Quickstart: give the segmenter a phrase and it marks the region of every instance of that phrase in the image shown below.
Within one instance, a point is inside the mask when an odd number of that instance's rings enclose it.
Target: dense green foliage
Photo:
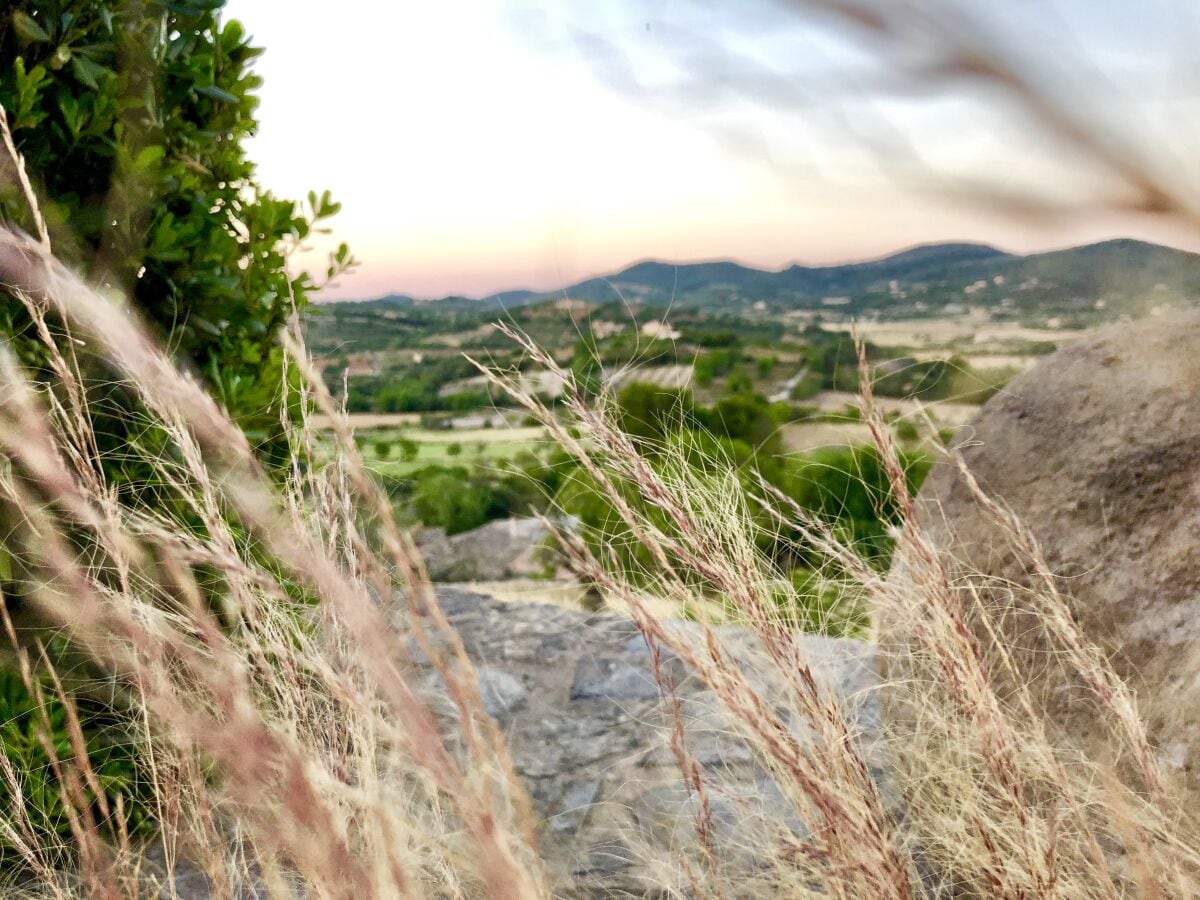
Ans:
[[[124,293],[181,359],[192,363],[252,437],[264,442],[278,437],[279,331],[294,305],[302,308],[315,284],[307,274],[290,277],[285,267],[286,248],[309,235],[315,221],[338,210],[327,195],[309,197],[307,209],[260,188],[242,143],[255,130],[258,78],[250,66],[259,54],[238,22],[219,20],[223,0],[17,0],[0,19],[0,98],[40,199],[56,253],[100,283]],[[25,202],[10,184],[0,199],[0,216],[34,231]],[[9,299],[0,306],[1,328],[21,334],[27,325],[19,305]],[[342,246],[326,275],[351,262]],[[39,362],[33,340],[19,343],[31,363]]]
[[[316,222],[338,211],[330,196],[311,194],[304,203],[278,198],[258,185],[243,143],[257,128],[254,61],[260,54],[238,22],[219,18],[225,0],[14,0],[0,12],[0,97],[17,151],[22,155],[55,254],[104,291],[127,301],[182,365],[196,371],[270,462],[283,462],[289,445],[280,423],[283,327],[294,309],[303,309],[317,284],[309,275],[288,273],[286,254],[312,233]],[[133,392],[114,384],[107,364],[76,345],[101,462],[123,501],[179,511],[180,527],[204,528],[145,462],[172,452],[172,444],[141,410]],[[44,748],[69,761],[65,706],[51,699],[41,712],[16,673],[0,669],[0,744],[19,774],[23,802],[39,827],[66,835],[58,775]],[[111,807],[119,794],[132,828],[140,827],[137,756],[120,734],[120,713],[95,700],[79,700],[84,748]],[[26,586],[45,575],[20,569],[21,542],[38,539],[13,525],[21,519],[0,508],[7,535],[0,552],[3,598],[21,642],[45,642],[44,624],[25,598]],[[46,352],[21,301],[0,289],[0,331],[32,375],[51,381]],[[38,224],[20,187],[9,177],[0,188],[0,220],[38,236]],[[66,647],[63,667],[82,683],[93,673]],[[344,245],[331,258],[325,277],[330,279],[353,263]],[[101,566],[103,552],[83,532],[70,537]],[[50,320],[51,333],[62,340],[61,324]]]
[[[31,693],[19,672],[0,668],[0,750],[16,772],[16,785],[0,778],[0,808],[7,810],[15,803],[24,809],[32,825],[42,833],[70,839],[71,826],[63,796],[62,772],[76,765],[70,730],[68,709],[47,679],[35,683],[36,695]],[[114,835],[122,829],[134,835],[147,829],[149,822],[143,800],[145,784],[140,781],[136,750],[126,729],[88,702],[77,699],[74,703],[89,725],[84,731],[85,750],[101,795],[85,780],[80,786],[88,800],[92,815],[104,831]],[[15,846],[7,835],[0,834],[0,867],[21,862]],[[124,820],[118,821],[118,807]]]
[[[452,383],[479,374],[474,366],[459,354],[422,361],[420,365],[406,364],[393,367],[378,375],[354,375],[347,380],[346,407],[351,412],[374,411],[388,413],[407,412],[464,411],[488,405],[492,400],[487,389],[470,388],[446,391]],[[338,391],[340,374],[334,366],[329,372],[330,387]]]
[[[709,406],[698,402],[688,390],[665,388],[637,381],[624,386],[615,397],[614,422],[635,440],[651,465],[678,479],[682,464],[700,492],[733,474],[743,495],[761,494],[760,476],[811,514],[829,523],[837,534],[882,568],[887,565],[892,547],[891,527],[898,522],[898,509],[874,446],[832,447],[801,454],[783,454],[778,427],[793,415],[787,404],[773,404],[751,391],[722,396]],[[617,561],[634,580],[654,573],[654,558],[630,533],[608,491],[600,488],[581,466],[558,450],[545,457],[526,452],[505,463],[485,466],[430,465],[386,481],[403,518],[459,534],[496,518],[562,511],[578,522],[583,537],[600,557]],[[861,609],[845,604],[826,565],[818,576],[819,558],[796,533],[781,528],[766,514],[750,505],[758,545],[792,580],[791,602],[800,601],[796,614],[813,628],[855,633],[865,624]],[[667,517],[643,497],[637,484],[617,482],[624,500],[669,534],[674,527]],[[911,491],[919,488],[931,461],[923,452],[901,452]]]
[[[384,483],[403,518],[411,522],[442,528],[451,535],[478,527],[491,520],[546,511],[575,466],[560,450],[544,458],[525,452],[501,466],[480,467],[433,465],[425,466],[402,478],[385,478]]]

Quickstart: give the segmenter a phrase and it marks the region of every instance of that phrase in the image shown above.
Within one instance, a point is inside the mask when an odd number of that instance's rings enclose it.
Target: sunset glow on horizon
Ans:
[[[393,292],[419,296],[480,295],[513,288],[552,289],[647,258],[684,262],[720,257],[766,268],[873,258],[920,243],[949,240],[982,241],[1018,253],[1128,235],[1200,250],[1195,240],[1138,216],[1053,218],[1042,222],[995,213],[914,187],[856,147],[848,135],[869,119],[899,124],[930,138],[926,160],[940,172],[987,172],[1001,184],[1057,186],[1088,175],[1072,171],[1070,161],[994,109],[996,98],[855,99],[842,104],[836,125],[821,111],[784,115],[750,105],[734,130],[718,115],[679,115],[597,75],[595,60],[539,4],[478,0],[439,4],[382,4],[345,0],[334,7],[307,0],[282,5],[261,0],[230,0],[227,8],[268,51],[256,66],[263,78],[260,133],[249,146],[264,185],[285,197],[328,188],[344,209],[331,223],[333,241],[347,241],[362,266],[322,298],[370,298]],[[1132,22],[1124,12],[1098,12],[1082,0],[1059,0],[1058,17],[1086,53],[1125,83],[1158,76],[1156,54],[1171,31],[1172,3],[1151,3]],[[630,14],[631,3],[610,3],[620,31],[621,9],[643,26],[629,30],[638,39],[677,27],[672,3],[648,2]],[[854,58],[832,36],[816,30],[795,33],[793,44],[829,71]],[[1169,121],[1195,99],[1186,92],[1140,112]],[[318,269],[327,245],[317,244],[315,253],[299,261]]]

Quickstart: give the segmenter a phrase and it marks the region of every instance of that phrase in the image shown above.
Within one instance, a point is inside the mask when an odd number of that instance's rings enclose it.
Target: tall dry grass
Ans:
[[[890,429],[872,398],[866,363],[862,362],[862,408],[902,514],[893,569],[882,574],[833,530],[763,482],[758,498],[741,496],[734,479],[697,475],[682,457],[649,460],[638,443],[618,429],[604,402],[587,401],[553,358],[520,333],[506,329],[538,365],[557,372],[566,382],[565,417],[496,372],[490,374],[576,458],[611,501],[633,538],[650,551],[653,562],[639,570],[567,533],[559,537],[575,565],[628,607],[648,640],[682,659],[720,699],[727,717],[753,746],[811,832],[806,839],[784,833],[749,873],[733,848],[700,847],[673,887],[682,895],[737,895],[752,879],[759,896],[1087,898],[1195,896],[1200,890],[1200,828],[1160,770],[1133,699],[1097,647],[1079,630],[1035,539],[1000,503],[984,494],[959,458],[945,449],[986,516],[997,519],[1037,580],[1021,602],[1061,668],[1074,674],[1080,697],[1110,734],[1109,746],[1087,753],[1043,718],[1037,699],[1040,673],[1016,671],[1010,652],[1014,637],[1004,626],[1013,592],[977,573],[968,578],[951,576],[953,559],[926,534]],[[882,747],[872,746],[851,729],[844,702],[824,688],[795,626],[794,597],[780,597],[781,575],[756,551],[748,502],[770,510],[779,524],[795,529],[872,606],[884,678],[879,690],[886,716]],[[646,594],[669,598],[704,621],[711,607],[752,627],[789,696],[765,695],[707,625],[701,642],[663,621],[644,600]],[[702,799],[704,780],[684,755],[679,758],[683,776]]]
[[[296,368],[305,401],[333,421],[338,454],[319,466],[307,421],[293,422],[293,465],[282,483],[261,471],[244,437],[193,378],[179,371],[125,311],[55,262],[49,242],[0,231],[0,278],[24,301],[47,351],[51,383],[36,382],[0,347],[0,499],[18,518],[4,545],[20,556],[29,599],[46,625],[69,637],[101,670],[139,736],[150,805],[162,831],[153,853],[105,823],[123,816],[90,803],[97,776],[87,767],[75,719],[71,756],[55,755],[73,839],[43,833],[21,808],[0,811],[0,831],[21,853],[25,872],[6,894],[56,897],[172,896],[162,874],[183,859],[204,872],[218,897],[236,896],[250,881],[281,898],[297,888],[318,897],[551,896],[536,848],[536,826],[496,725],[483,713],[470,663],[435,602],[415,553],[367,476],[345,423],[307,358],[294,324],[285,365]],[[630,535],[654,563],[637,574],[567,534],[562,541],[574,564],[627,605],[651,645],[677,655],[707,684],[805,825],[757,832],[754,862],[714,836],[709,778],[688,752],[688,723],[678,703],[673,748],[683,781],[698,799],[696,838],[655,874],[673,896],[1110,898],[1200,895],[1200,830],[1157,765],[1133,701],[1087,636],[1079,633],[1032,535],[962,471],[984,514],[998,520],[1036,578],[1019,599],[1111,737],[1106,753],[1089,756],[1039,715],[1037,678],[1013,665],[994,592],[982,578],[961,579],[924,531],[888,429],[866,390],[862,405],[903,514],[893,572],[879,573],[830,529],[767,488],[748,498],[730,473],[698,473],[680,457],[652,461],[562,372],[569,389],[561,412],[505,384],[609,494]],[[876,612],[887,726],[879,748],[853,729],[846,705],[815,673],[779,572],[756,550],[752,506],[799,533]],[[965,45],[957,33],[942,38],[957,69],[1002,84],[1083,153],[1094,155],[1131,190],[1132,205],[1192,219],[1188,203],[1046,101],[1005,62]],[[134,396],[144,425],[166,435],[166,447],[127,447],[177,505],[120,503],[99,456],[90,397],[99,377]],[[733,618],[750,626],[783,691],[767,696],[705,622]],[[861,3],[825,5],[901,46],[905,23]],[[455,716],[439,716],[421,698],[421,661],[435,667],[455,704]],[[696,615],[703,638],[686,637],[644,600],[648,592]],[[18,662],[29,676],[47,659],[10,621]],[[509,332],[538,363],[554,370],[556,362],[520,334]],[[0,759],[0,778],[18,787],[22,774]],[[632,489],[656,511],[624,501]]]
[[[482,709],[471,664],[442,616],[410,544],[394,525],[385,498],[371,485],[345,425],[337,427],[338,455],[329,466],[317,466],[306,421],[294,423],[293,466],[281,485],[261,469],[246,439],[196,380],[177,369],[126,309],[98,294],[54,259],[48,246],[3,229],[0,233],[0,278],[27,309],[47,355],[50,382],[30,380],[7,347],[0,347],[0,499],[14,523],[4,547],[18,561],[21,592],[41,630],[6,620],[20,664],[27,673],[50,661],[39,649],[47,632],[66,638],[97,667],[138,735],[150,810],[161,827],[161,844],[148,854],[122,830],[123,811],[94,806],[103,791],[83,752],[80,724],[72,718],[73,752],[66,758],[49,745],[70,823],[71,842],[40,831],[23,807],[3,810],[0,826],[25,863],[9,894],[66,897],[175,896],[163,873],[182,861],[206,874],[216,896],[234,896],[256,884],[281,898],[302,885],[310,897],[462,896],[533,897],[545,895],[525,792],[515,781],[500,734]],[[164,441],[132,442],[124,451],[144,464],[146,490],[119,501],[96,446],[96,384],[125,391],[144,431],[160,431]],[[334,404],[304,356],[295,322],[285,365],[298,368],[308,404],[335,416]],[[415,660],[437,671],[457,710],[450,728],[423,700]],[[19,798],[21,773],[7,764],[1,773]]]
[[[549,896],[529,807],[495,724],[483,713],[469,661],[422,576],[419,560],[364,471],[350,434],[292,332],[287,365],[298,367],[309,401],[333,420],[340,453],[323,469],[312,460],[312,432],[297,422],[293,465],[282,485],[261,471],[246,440],[192,378],[179,372],[124,311],[58,265],[43,245],[6,231],[0,234],[0,273],[24,300],[45,342],[54,376],[48,387],[32,382],[8,354],[0,358],[0,497],[21,519],[7,541],[22,557],[29,595],[42,616],[110,675],[140,732],[150,803],[162,830],[161,848],[148,855],[129,835],[109,833],[86,791],[96,778],[80,752],[56,760],[72,827],[71,847],[38,831],[20,809],[8,810],[0,825],[24,857],[26,880],[11,891],[54,897],[138,897],[163,889],[163,871],[182,859],[204,871],[218,896],[233,896],[251,880],[280,897],[301,886],[314,897]],[[654,565],[638,574],[563,534],[573,564],[626,604],[651,645],[674,653],[707,684],[807,829],[779,827],[756,834],[752,867],[741,845],[718,840],[708,796],[713,787],[688,750],[688,723],[679,704],[673,746],[684,782],[698,799],[695,843],[677,846],[654,878],[678,896],[1003,897],[1182,897],[1198,892],[1200,835],[1157,766],[1131,697],[1074,622],[1032,536],[963,472],[984,513],[1001,521],[1041,582],[1024,601],[1112,735],[1110,753],[1090,758],[1039,716],[1035,683],[1012,669],[1004,633],[977,580],[954,581],[946,554],[926,538],[889,430],[864,385],[863,408],[903,514],[894,571],[880,574],[822,522],[767,489],[749,498],[719,466],[699,473],[683,459],[652,460],[618,427],[604,403],[585,400],[565,370],[566,403],[556,412],[492,372],[597,481]],[[888,723],[881,747],[866,745],[842,699],[815,672],[779,572],[758,552],[751,503],[771,510],[876,608],[887,679],[881,689]],[[119,501],[96,454],[88,390],[97,372],[132,392],[144,417],[170,437],[168,450],[131,448],[182,507]],[[647,592],[706,618],[737,619],[753,629],[782,693],[768,695],[705,625],[699,643],[652,611]],[[439,718],[422,699],[418,659],[437,668],[458,714]],[[557,369],[553,358],[512,330],[508,332],[540,366]],[[45,664],[27,640],[16,640],[23,666]],[[654,510],[624,501],[632,487]]]

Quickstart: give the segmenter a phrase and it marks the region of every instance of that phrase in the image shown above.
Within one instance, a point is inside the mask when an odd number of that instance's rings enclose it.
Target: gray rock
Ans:
[[[1180,778],[1192,790],[1200,789],[1200,631],[1200,337],[1200,312],[1192,312],[1121,324],[1071,344],[1034,366],[990,400],[957,440],[966,463],[987,492],[1003,501],[1036,536],[1086,638],[1100,646],[1135,692],[1155,745],[1165,748],[1164,762],[1178,764]],[[1107,738],[1073,680],[1047,664],[1046,632],[1031,614],[1014,607],[1009,585],[1036,585],[1037,579],[991,517],[982,510],[953,466],[943,461],[932,471],[919,496],[922,518],[933,539],[948,551],[953,578],[980,572],[995,579],[982,596],[1011,610],[1002,621],[1017,648],[1019,670],[1045,673],[1035,696],[1045,698],[1047,714],[1101,758]],[[890,647],[907,641],[901,626],[882,608],[878,614],[880,639]]]
[[[684,726],[684,747],[691,758],[706,768],[716,768],[747,764],[754,760],[753,752],[724,713],[718,700],[708,690],[694,695],[686,695],[678,697],[678,714]],[[670,743],[670,737],[675,724],[675,708],[665,704],[649,721],[658,724],[661,736],[660,744],[644,756],[643,765],[676,766],[676,754]]]
[[[660,695],[660,688],[647,665],[639,665],[617,657],[584,658],[577,666],[570,690],[570,700],[606,699],[619,701],[653,699]]]
[[[557,897],[674,897],[662,884],[663,870],[651,862],[698,860],[697,799],[686,788],[669,745],[678,707],[689,752],[700,764],[715,840],[729,863],[754,873],[781,834],[804,835],[803,823],[727,719],[717,698],[669,652],[661,654],[661,675],[674,685],[665,699],[653,675],[651,656],[631,620],[613,614],[588,614],[546,605],[505,602],[459,589],[438,588],[439,605],[471,657],[485,710],[502,723],[514,769],[528,790],[539,832],[539,846]],[[819,680],[843,700],[850,725],[865,730],[868,745],[879,716],[865,715],[875,672],[872,648],[857,641],[797,638]],[[410,640],[404,662],[444,726],[447,749],[453,754],[466,753],[458,716],[439,673]],[[721,628],[716,635],[748,677],[770,698],[786,696],[786,688],[764,663],[756,638],[744,629]],[[211,900],[213,891],[202,871],[179,863],[171,874],[181,900]],[[244,900],[266,896],[264,887],[254,879],[232,887],[232,896]],[[148,851],[145,858],[162,886],[167,876],[162,854]],[[395,617],[400,628],[418,615],[397,598]],[[701,633],[695,622],[670,624],[688,636]],[[447,650],[446,642],[430,627],[430,638]]]
[[[640,856],[685,853],[697,846],[695,802],[689,799],[669,745],[674,716],[651,672],[651,656],[632,621],[614,614],[588,614],[540,604],[507,603],[458,589],[438,588],[442,608],[459,633],[479,671],[482,696],[504,724],[514,767],[528,788],[541,831],[541,850],[560,897],[648,896],[656,881]],[[766,776],[710,691],[668,652],[659,659],[684,720],[686,746],[702,767],[716,834],[741,866],[756,867],[756,854],[769,849],[782,833],[803,834],[803,824],[778,787]],[[842,699],[850,725],[874,739],[870,688],[876,677],[871,646],[856,641],[798,637],[801,647],[819,682]],[[756,637],[743,628],[720,628],[717,636],[747,675],[770,698],[786,699],[787,689],[764,659]],[[699,635],[696,623],[678,622],[670,627]]]
[[[634,853],[624,844],[616,840],[593,847],[585,858],[572,869],[572,875],[579,876],[611,875],[624,872],[635,863]]]
[[[527,692],[520,680],[507,672],[488,666],[479,666],[477,671],[479,690],[483,704],[489,715],[499,718],[510,712],[524,702]]]
[[[550,829],[560,834],[574,834],[583,825],[592,806],[599,797],[601,783],[600,779],[589,779],[570,784],[567,788],[558,806],[558,810],[549,820]]]
[[[637,822],[665,847],[675,847],[684,842],[695,842],[704,808],[699,794],[677,779],[673,781],[658,784],[638,794],[632,804],[632,812]],[[731,803],[711,789],[707,794],[709,820],[707,827],[711,828],[713,837],[717,841],[730,840],[740,819]]]
[[[545,566],[540,549],[550,534],[543,523],[535,518],[511,518],[491,522],[470,531],[447,537],[442,529],[426,529],[417,535],[417,543],[432,581],[453,582],[505,579],[539,574]]]

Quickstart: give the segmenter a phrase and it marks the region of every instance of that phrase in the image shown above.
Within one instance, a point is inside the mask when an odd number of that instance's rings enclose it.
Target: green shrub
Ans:
[[[901,441],[910,443],[918,440],[920,435],[917,425],[909,419],[901,419],[896,422],[895,429],[897,437]]]
[[[184,367],[198,374],[268,463],[282,464],[290,451],[280,416],[284,393],[282,331],[293,309],[303,309],[317,284],[308,274],[289,275],[285,254],[338,208],[328,195],[309,194],[305,203],[277,198],[258,184],[243,143],[255,132],[260,79],[251,69],[260,53],[239,23],[219,17],[224,0],[13,0],[0,11],[0,96],[17,150],[25,161],[55,255],[87,278],[125,296],[151,331]],[[98,460],[121,503],[151,510],[200,535],[206,528],[152,460],[173,460],[179,452],[158,418],[144,409],[133,386],[116,384],[112,365],[66,337],[61,322],[49,319],[50,336],[76,353]],[[3,749],[22,783],[22,802],[40,826],[66,833],[45,749],[35,737],[40,717],[18,674],[0,668]],[[115,724],[119,717],[102,703],[80,701],[79,710],[89,756],[104,793],[120,794],[132,819],[142,815],[134,798],[135,752]],[[47,383],[57,380],[24,302],[0,288],[0,342],[14,350],[29,373]],[[45,633],[45,624],[23,596],[44,575],[0,565],[1,601],[18,617],[23,641]],[[0,219],[38,235],[39,224],[11,176],[0,185]],[[69,757],[63,704],[48,700],[49,741],[55,752]],[[105,551],[82,529],[68,536],[80,552],[102,561]],[[323,276],[330,279],[353,263],[344,245],[334,254]],[[21,538],[6,530],[5,547],[18,560]],[[80,680],[103,674],[92,666],[70,669]]]
[[[689,426],[695,408],[690,391],[685,389],[665,388],[639,381],[634,381],[622,388],[616,398],[618,423],[620,428],[633,437],[647,441],[651,444],[660,443],[668,434]]]
[[[251,68],[259,54],[239,22],[219,18],[223,0],[185,4],[160,0],[14,0],[0,17],[0,102],[8,112],[14,139],[34,182],[57,254],[92,277],[124,291],[166,344],[204,376],[218,398],[269,456],[285,452],[279,414],[281,365],[279,334],[294,304],[302,309],[315,285],[307,273],[291,277],[284,262],[287,247],[311,234],[314,222],[338,211],[330,196],[310,194],[306,205],[275,197],[258,185],[243,142],[255,132],[260,78]],[[20,302],[0,293],[0,329],[22,337],[16,347],[34,367],[45,362]],[[10,178],[0,193],[0,216],[36,234],[29,210]],[[329,262],[328,278],[353,263],[344,245]]]
[[[412,462],[418,457],[420,448],[418,443],[409,438],[401,437],[396,442],[400,458],[405,462]]]
[[[804,509],[832,524],[840,537],[882,567],[886,566],[892,550],[891,526],[899,522],[900,515],[877,449],[872,444],[850,447],[829,447],[791,458],[781,474],[779,487]],[[931,459],[923,452],[900,453],[900,461],[906,472],[910,492],[917,492],[931,466]]]
[[[694,376],[697,384],[702,386],[709,384],[717,377],[726,375],[732,371],[742,358],[742,354],[736,345],[712,350],[697,357],[693,364]]]
[[[0,669],[0,750],[16,772],[19,791],[17,796],[7,779],[0,778],[0,809],[7,811],[18,805],[38,832],[68,840],[72,834],[59,773],[66,767],[80,768],[80,761],[74,760],[67,705],[57,697],[48,679],[35,682],[36,694],[31,693],[21,675],[12,669]],[[103,803],[86,779],[82,785],[93,815],[104,831],[114,836],[123,829],[134,836],[150,830],[149,812],[145,804],[145,781],[139,777],[136,748],[128,732],[103,710],[95,711],[81,701],[79,705],[87,765],[94,772],[103,797]],[[21,863],[14,844],[0,832],[0,866],[8,867]],[[117,822],[117,808],[123,811],[124,823]],[[102,810],[106,806],[109,812],[106,820]]]
[[[779,451],[781,443],[778,427],[777,410],[759,395],[751,393],[740,393],[720,398],[711,408],[698,410],[696,417],[703,426],[715,434],[745,443],[767,455],[773,454]]]
[[[809,399],[821,391],[823,387],[823,376],[818,372],[810,371],[793,386],[789,394],[789,399],[796,401]]]

